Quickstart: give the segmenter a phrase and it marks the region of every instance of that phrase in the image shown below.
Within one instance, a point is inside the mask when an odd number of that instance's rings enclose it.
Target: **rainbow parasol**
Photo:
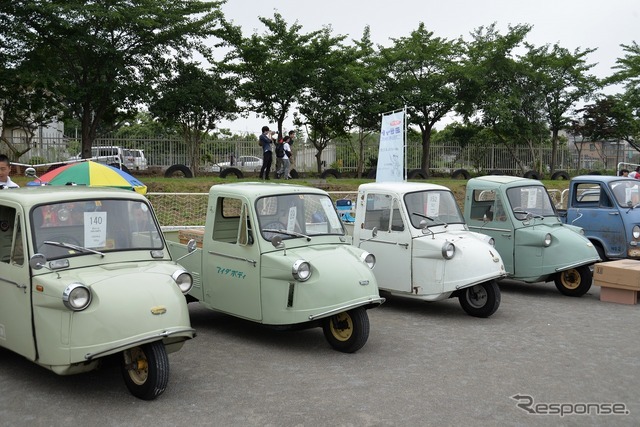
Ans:
[[[72,185],[103,186],[120,188],[133,190],[141,194],[146,194],[147,188],[142,182],[129,174],[117,168],[92,161],[83,161],[85,162],[74,163],[59,167],[50,171],[39,177],[39,180],[29,182],[28,185],[40,185],[44,183],[51,185]]]

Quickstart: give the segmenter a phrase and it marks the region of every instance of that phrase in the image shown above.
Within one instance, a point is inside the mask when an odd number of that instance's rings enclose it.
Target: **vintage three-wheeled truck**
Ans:
[[[496,281],[506,275],[502,260],[489,237],[469,231],[457,205],[453,194],[448,188],[435,184],[411,182],[393,182],[389,183],[369,183],[360,185],[355,206],[355,219],[344,225],[352,232],[354,245],[365,249],[376,255],[379,263],[374,271],[381,291],[393,295],[429,301],[436,301],[457,297],[462,307],[467,314],[477,317],[490,317],[498,308],[502,297]]]
[[[189,301],[198,301],[207,308],[266,325],[295,328],[321,326],[330,345],[338,351],[355,352],[366,343],[369,333],[369,322],[366,310],[382,303],[374,274],[375,256],[351,245],[331,200],[326,192],[315,188],[282,184],[254,183],[217,184],[210,188],[205,228],[165,231],[170,251],[194,277],[194,286],[188,295]]]
[[[132,395],[148,400],[159,396],[167,387],[169,375],[168,353],[179,350],[195,333],[191,326],[184,294],[192,287],[192,276],[171,259],[151,207],[146,198],[132,191],[102,188],[37,186],[17,189],[0,190],[0,345],[60,375],[74,374],[93,370],[108,356],[119,354],[124,380]]]

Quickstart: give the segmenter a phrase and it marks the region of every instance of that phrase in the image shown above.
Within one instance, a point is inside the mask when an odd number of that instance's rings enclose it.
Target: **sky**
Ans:
[[[408,36],[422,22],[437,37],[452,39],[460,37],[469,40],[469,34],[475,29],[495,23],[500,33],[505,34],[509,25],[528,24],[534,26],[525,40],[537,46],[558,44],[571,51],[577,49],[598,48],[595,52],[588,56],[588,62],[598,64],[591,70],[598,78],[610,75],[616,59],[624,55],[621,44],[629,45],[634,41],[640,43],[640,0],[539,0],[535,1],[509,0],[389,0],[228,0],[222,9],[226,18],[242,28],[246,36],[256,32],[261,35],[266,29],[257,17],[272,17],[276,11],[291,23],[298,22],[302,27],[302,33],[318,30],[326,26],[331,26],[333,35],[346,35],[348,40],[360,39],[366,25],[370,25],[372,41],[377,45],[388,46],[392,44],[390,39]],[[266,124],[274,129],[275,123],[255,117],[220,123],[220,127],[229,129],[234,132],[259,134],[262,126]],[[290,116],[285,122],[285,129],[293,128]]]

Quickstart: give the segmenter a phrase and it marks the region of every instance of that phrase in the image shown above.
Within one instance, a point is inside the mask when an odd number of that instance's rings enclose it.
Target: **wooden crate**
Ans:
[[[179,235],[179,240],[181,244],[187,244],[189,240],[194,239],[196,240],[197,247],[202,248],[202,244],[204,236],[204,229],[183,229],[179,230],[178,237]]]

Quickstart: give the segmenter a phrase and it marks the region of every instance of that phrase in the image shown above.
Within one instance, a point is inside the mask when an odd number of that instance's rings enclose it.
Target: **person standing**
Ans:
[[[290,172],[290,159],[292,154],[290,144],[289,142],[290,138],[286,136],[283,143],[284,145],[284,155],[282,159],[283,165],[283,172],[281,176],[285,179],[291,179]]]
[[[262,146],[263,152],[263,163],[260,172],[260,179],[270,180],[269,175],[272,163],[272,139],[271,137],[273,133],[270,131],[268,126],[262,126],[262,133],[259,138],[259,145]]]
[[[14,183],[11,179],[9,175],[10,174],[11,166],[9,159],[6,155],[0,153],[0,188],[18,188],[19,186],[18,184]]]
[[[289,172],[292,168],[293,164],[292,150],[290,149],[293,147],[295,135],[295,132],[296,131],[292,130],[288,132],[289,141],[288,139],[288,141],[290,148],[289,152],[292,153],[288,155],[289,163]],[[288,174],[287,178],[291,178],[290,174],[289,176]]]

